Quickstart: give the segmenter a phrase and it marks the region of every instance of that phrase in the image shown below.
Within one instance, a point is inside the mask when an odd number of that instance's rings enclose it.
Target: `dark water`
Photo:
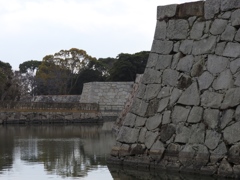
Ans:
[[[111,179],[118,180],[152,179],[173,180],[195,180],[199,179],[203,180],[207,179],[211,180],[214,179],[210,177],[190,176],[179,174],[175,174],[171,172],[154,172],[134,171],[127,168],[123,169],[123,168],[107,166],[106,161],[108,156],[115,141],[115,136],[111,133],[112,123],[108,122],[103,125],[65,125],[27,126],[0,126],[0,180],[26,180],[63,179],[67,180],[71,179],[98,180],[96,179],[111,180]]]

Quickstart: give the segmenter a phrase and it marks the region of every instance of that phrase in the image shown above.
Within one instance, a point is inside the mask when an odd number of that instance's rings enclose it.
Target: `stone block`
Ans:
[[[160,40],[164,40],[166,37],[166,35],[167,31],[166,33],[167,27],[167,25],[165,21],[157,21],[155,32],[154,39]]]
[[[219,90],[224,89],[226,90],[232,88],[233,86],[233,77],[230,70],[228,69],[224,70],[226,71],[221,72],[219,76],[218,75],[217,79],[214,80],[213,85],[212,85],[215,90]]]
[[[190,109],[188,109],[182,106],[175,106],[173,110],[172,117],[172,122],[176,124],[180,122],[186,122],[190,111]]]
[[[228,90],[227,91],[222,104],[221,107],[221,109],[226,109],[230,107],[233,107],[239,104],[240,102],[240,88],[232,88]]]
[[[180,59],[180,60],[177,66],[177,70],[185,72],[190,72],[194,61],[194,57],[192,55],[188,55],[184,57]]]
[[[196,57],[195,58],[195,63],[192,68],[191,72],[191,76],[193,77],[197,77],[201,76],[204,71],[205,67],[205,57],[203,56],[198,56]]]
[[[239,0],[229,0],[231,1],[227,0],[221,0],[221,10],[224,11],[231,10],[232,9],[239,8],[240,7],[240,3]]]
[[[179,4],[178,7],[177,15],[175,15],[179,18],[185,18],[193,16],[202,17],[203,17],[204,13],[204,2],[202,1],[196,1],[198,2],[194,2]]]
[[[235,121],[240,121],[240,105],[238,105],[235,111],[234,118],[237,120]]]
[[[173,5],[162,6],[158,6],[157,9],[157,18],[158,20],[162,20],[166,18],[170,18],[175,16],[177,8],[177,4],[173,4]]]
[[[220,134],[214,130],[207,130],[206,133],[205,145],[210,149],[213,150],[217,147],[221,138],[221,134]]]
[[[234,110],[230,109],[223,111],[222,114],[222,118],[220,120],[220,125],[221,129],[223,129],[233,120]]]
[[[180,47],[179,48],[180,51],[184,54],[191,54],[193,44],[193,40],[183,40],[181,43]]]
[[[219,19],[215,19],[212,24],[210,29],[210,33],[214,35],[219,35],[223,33],[226,28],[228,22],[227,20]]]
[[[205,4],[204,5],[204,15],[205,19],[210,19],[214,18],[215,15],[219,13],[220,8],[221,4],[221,0],[206,0]]]
[[[199,90],[201,91],[202,90],[208,89],[212,83],[214,79],[213,75],[211,74],[207,71],[205,71],[198,79]]]
[[[178,126],[177,124],[176,131],[176,136],[174,142],[177,143],[188,143],[189,138],[191,134],[191,129],[190,129],[187,127],[181,124],[179,124]]]
[[[192,83],[192,78],[189,76],[185,74],[181,74],[179,80],[178,79],[178,83],[177,87],[180,89],[184,90],[188,88]]]
[[[141,83],[139,86],[138,91],[137,89],[136,97],[141,98],[143,98],[145,93],[146,87],[147,86]]]
[[[160,113],[164,111],[165,109],[166,108],[167,108],[169,101],[169,97],[168,97],[161,99],[159,102],[159,104],[157,112]]]
[[[209,55],[208,57],[207,64],[207,70],[214,75],[218,74],[225,70],[229,65],[230,62],[229,62],[228,58],[227,58],[220,56],[213,55]]]
[[[175,88],[174,88],[171,94],[170,99],[169,105],[172,106],[177,102],[182,93],[182,90]]]
[[[240,143],[236,143],[238,144],[235,144],[230,148],[228,154],[229,152],[229,158],[228,158],[230,163],[233,163],[239,165],[240,163]]]
[[[148,107],[148,103],[147,103],[144,101],[137,98],[133,101],[132,107],[130,111],[134,114],[141,116],[144,116],[146,113]]]
[[[231,61],[230,65],[230,69],[233,74],[237,73],[238,71],[239,69],[240,71],[240,58],[238,58],[236,59],[232,61]]]
[[[144,154],[145,150],[146,149],[144,145],[138,144],[133,144],[132,146],[131,144],[130,153],[132,155],[139,155]]]
[[[236,58],[240,56],[240,44],[238,43],[229,42],[229,44],[228,42],[223,52],[223,56],[229,57]]]
[[[152,146],[149,152],[149,155],[152,159],[157,160],[159,161],[162,157],[165,151],[165,148],[163,143],[158,140],[152,145]]]
[[[137,116],[136,118],[135,125],[137,127],[143,127],[144,126],[147,119],[147,118]]]
[[[223,55],[223,52],[225,48],[226,44],[226,42],[219,42],[221,43],[217,43],[215,51],[215,54],[221,56]]]
[[[163,70],[170,67],[171,65],[172,60],[173,56],[171,55],[159,55],[158,58],[158,60],[155,67],[157,70]]]
[[[240,9],[236,9],[238,10],[235,10],[232,14],[231,18],[232,26],[239,26],[240,24]],[[240,7],[240,3],[238,0],[239,5]]]
[[[145,142],[145,138],[147,130],[146,128],[142,128],[140,131],[138,139],[139,144],[140,143],[144,143]]]
[[[171,41],[163,40],[165,41],[161,40],[154,40],[152,45],[151,52],[161,54],[168,54],[172,51],[173,47],[173,42]]]
[[[125,143],[136,143],[138,139],[139,133],[139,129],[126,127],[124,126],[122,126],[120,130],[116,139],[117,141]]]
[[[146,68],[142,79],[142,83],[145,84],[150,84],[161,83],[161,77],[162,73],[159,71],[148,68]]]
[[[127,114],[124,120],[124,126],[134,127],[135,125],[136,115],[131,113],[127,113]]]
[[[233,178],[233,171],[232,167],[228,161],[224,158],[221,162],[219,167],[218,170],[218,175],[227,177],[231,177],[232,176]]]
[[[227,149],[227,148],[224,142],[221,142],[217,147],[217,148],[212,151],[211,150],[211,155],[210,157],[211,163],[216,163],[221,159],[222,159],[227,152],[228,152]]]
[[[239,29],[236,34],[234,33],[233,36],[235,34],[235,37],[234,40],[240,42],[240,29]]]
[[[229,144],[233,144],[239,141],[240,141],[240,130],[239,132],[240,126],[240,122],[237,122],[227,127],[223,130],[223,136],[225,141]]]
[[[150,53],[149,56],[148,61],[146,67],[149,68],[154,68],[155,67],[158,60],[158,54],[154,53]]]
[[[175,134],[176,130],[176,126],[173,124],[169,124],[167,125],[163,125],[161,129],[160,136],[161,141],[165,142],[167,141]]]
[[[216,129],[218,126],[219,122],[219,118],[220,114],[219,115],[219,110],[215,109],[205,109],[204,112],[203,119],[205,123],[208,127],[212,129]]]
[[[179,73],[176,71],[171,69],[167,69],[165,70],[164,71],[162,77],[162,84],[165,85],[175,86],[177,85],[178,77]]]
[[[199,105],[200,101],[200,97],[198,87],[196,82],[195,82],[190,86],[183,92],[178,101],[179,104],[188,105],[192,105],[196,106]]]
[[[167,30],[167,38],[171,40],[172,39],[174,40],[179,39],[177,40],[185,39],[187,38],[189,26],[188,21],[183,19],[178,19],[174,20],[169,20]]]
[[[162,124],[164,125],[167,124],[171,123],[171,111],[165,111],[163,114]]]
[[[155,116],[149,117],[146,121],[146,128],[150,131],[154,130],[160,126],[162,121],[162,115],[160,114],[156,114]]]
[[[156,141],[159,135],[157,132],[153,133],[155,132],[147,131],[145,137],[145,144],[148,149],[150,149],[152,146]]]
[[[202,36],[204,31],[205,23],[205,22],[196,21],[193,25],[193,27],[191,29],[190,34],[190,38],[194,40],[199,40]]]
[[[145,94],[143,99],[147,100],[148,101],[155,98],[155,96],[156,98],[161,88],[161,85],[159,84],[148,84],[146,88]]]
[[[221,36],[221,40],[226,41],[233,41],[235,33],[236,33],[236,29],[232,26],[228,25],[224,31]],[[235,41],[237,39],[238,39],[237,37],[236,39],[237,36],[238,37],[237,34],[235,37]],[[240,34],[239,34],[239,42],[240,40]]]
[[[202,123],[198,123],[200,124],[196,124],[192,125],[191,130],[191,135],[190,135],[188,143],[193,144],[203,144],[205,139],[205,125]]]
[[[167,97],[169,97],[171,94],[172,88],[170,86],[167,86],[163,87],[159,93],[157,98],[161,99]]]
[[[158,99],[154,99],[150,101],[148,105],[147,110],[145,115],[148,117],[150,116],[154,116],[157,112],[159,105],[159,100]]]
[[[192,54],[195,55],[199,55],[213,53],[216,45],[217,40],[215,36],[211,36],[205,39],[202,39],[198,41],[194,41],[192,50]]]
[[[203,114],[203,109],[202,107],[194,106],[191,110],[189,115],[188,118],[187,122],[192,123],[198,123],[202,120]]]
[[[221,103],[223,100],[224,95],[219,93],[207,91],[203,91],[205,92],[201,95],[201,105],[205,107],[215,108],[219,108],[221,105]]]

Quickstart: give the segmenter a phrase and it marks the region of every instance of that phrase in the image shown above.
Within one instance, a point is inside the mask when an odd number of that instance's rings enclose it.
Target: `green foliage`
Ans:
[[[33,60],[28,60],[30,61],[26,61],[22,63],[19,65],[19,69],[21,73],[28,73],[26,72],[31,71],[34,72],[32,71],[39,69],[37,68],[41,65],[41,61]]]

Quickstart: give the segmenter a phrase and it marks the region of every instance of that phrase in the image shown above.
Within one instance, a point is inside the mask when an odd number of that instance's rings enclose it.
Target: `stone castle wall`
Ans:
[[[151,51],[143,77],[132,105],[117,136],[117,143],[112,149],[111,156],[108,162],[139,168],[143,167],[159,169],[166,169],[240,178],[240,172],[240,0],[207,0],[177,5],[159,6],[157,10],[157,23]]]

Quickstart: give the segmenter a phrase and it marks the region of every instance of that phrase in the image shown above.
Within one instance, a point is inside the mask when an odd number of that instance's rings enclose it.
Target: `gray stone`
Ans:
[[[175,133],[176,132],[176,128],[175,125],[171,124],[166,125],[162,126],[160,134],[160,137],[161,141],[165,142],[169,140]]]
[[[223,52],[225,48],[226,44],[226,42],[220,42],[219,44],[218,42],[215,50],[215,54],[221,56],[223,55]]]
[[[132,113],[140,116],[144,116],[146,112],[148,107],[148,103],[147,103],[144,101],[137,98],[133,101],[133,103],[131,109],[131,111]]]
[[[233,120],[234,110],[230,109],[223,111],[222,118],[220,120],[220,125],[221,129],[223,129]]]
[[[192,123],[198,123],[202,120],[203,114],[203,109],[202,107],[194,106],[191,110],[189,115],[188,118],[187,122]]]
[[[158,114],[155,114],[157,115],[148,118],[146,122],[146,128],[151,131],[152,130],[154,130],[159,127],[162,121],[162,115]]]
[[[179,124],[176,128],[176,136],[174,142],[177,143],[188,143],[189,138],[191,134],[191,130],[185,126],[181,124]]]
[[[146,88],[145,95],[144,94],[144,99],[148,101],[148,100],[155,99],[153,98],[157,97],[158,94],[161,88],[161,85],[159,84],[148,84]]]
[[[236,76],[236,78],[234,84],[236,86],[240,87],[240,74],[239,72]]]
[[[199,91],[198,90],[197,83],[195,82],[185,90],[180,97],[178,101],[179,104],[188,105],[192,105],[196,106],[199,105],[200,101]]]
[[[224,11],[231,10],[232,9],[239,8],[240,7],[240,3],[239,0],[229,0],[231,1],[227,0],[221,0],[221,10]]]
[[[155,32],[154,39],[160,40],[164,40],[166,37],[166,35],[167,25],[165,21],[157,21]]]
[[[222,34],[221,36],[221,40],[226,41],[233,41],[235,33],[236,33],[236,29],[232,26],[228,25],[225,30]]]
[[[197,41],[194,41],[192,50],[192,54],[195,55],[199,55],[213,53],[216,45],[217,40],[215,36],[211,36],[208,38]]]
[[[178,42],[174,43],[173,51],[175,52],[179,52],[180,42],[181,41],[176,41]]]
[[[147,119],[147,118],[137,116],[136,118],[135,125],[137,127],[143,127],[144,126]]]
[[[238,164],[239,166],[240,162],[240,143],[238,143],[236,144],[230,147],[232,148],[229,149],[229,154],[228,152],[229,156],[229,162],[236,164]]]
[[[234,178],[238,179],[237,178],[239,179],[240,177],[240,165],[235,165],[233,166]]]
[[[231,42],[227,43],[227,44],[223,52],[223,56],[231,57],[236,58],[240,56],[240,44],[238,43],[234,43]]]
[[[239,132],[240,126],[240,122],[237,122],[227,127],[223,130],[223,136],[225,141],[229,144],[233,144],[239,141],[240,139],[240,130]]]
[[[159,136],[157,132],[154,133],[150,131],[147,131],[146,133],[145,140],[145,144],[148,149],[150,149],[155,142],[158,137]]]
[[[197,18],[196,16],[193,16],[188,18],[189,26],[192,27],[193,25],[193,24]]]
[[[137,89],[136,97],[141,98],[143,98],[145,93],[146,87],[147,86],[141,83],[139,86],[138,91]]]
[[[167,108],[169,101],[169,97],[168,97],[161,99],[159,102],[159,106],[157,112],[160,113],[164,111],[165,109],[166,108]]]
[[[221,142],[217,147],[215,150],[211,151],[211,154],[210,159],[212,163],[216,163],[221,159],[222,159],[227,152],[227,150],[226,146],[224,142]]]
[[[222,104],[221,109],[226,109],[230,107],[233,107],[239,104],[240,102],[240,88],[232,88],[228,90],[227,90],[226,94],[224,98],[224,100]]]
[[[159,100],[156,98],[154,99],[149,101],[149,102],[146,113],[145,114],[147,117],[152,116],[154,116],[157,112],[159,104]]]
[[[232,175],[233,174],[233,170],[231,166],[228,161],[224,158],[221,162],[219,167],[218,170],[218,175],[223,176],[227,176],[227,177]]]
[[[177,65],[179,61],[183,56],[184,55],[180,52],[179,52],[177,53],[173,56],[173,58],[171,68],[172,69],[176,69]],[[179,42],[179,41],[178,40],[178,42]]]
[[[167,69],[165,70],[164,71],[162,77],[162,84],[165,85],[176,86],[177,84],[178,77],[179,73],[176,71],[171,69]]]
[[[219,18],[220,16],[220,18],[229,20],[231,16],[232,12],[230,11],[226,11],[228,12],[223,12],[223,13],[218,15]]]
[[[210,25],[212,24],[212,21],[207,21],[205,22],[205,26],[204,33],[207,34],[208,34],[210,29]]]
[[[234,117],[236,120],[236,121],[240,121],[240,105],[238,105],[235,112]]]
[[[231,18],[232,26],[239,26],[240,24],[240,9],[236,9],[238,10],[235,10],[232,14]],[[240,2],[239,5],[240,7]]]
[[[130,154],[130,146],[127,144],[122,144],[120,148],[119,149],[119,156],[129,156]]]
[[[198,40],[202,37],[205,25],[205,23],[203,22],[196,21],[193,26],[190,32],[190,38],[194,40]]]
[[[167,30],[167,38],[172,39],[180,39],[178,40],[182,39],[186,39],[188,34],[188,27],[189,29],[188,21],[183,19],[178,19],[174,20],[169,20]]]
[[[240,29],[239,29],[236,34],[234,40],[240,42]],[[235,34],[234,32],[233,36]]]
[[[125,116],[124,124],[125,126],[134,127],[136,118],[136,115],[135,115],[131,113],[127,113],[126,118]]]
[[[152,146],[149,152],[149,154],[151,158],[160,160],[162,157],[165,150],[164,144],[158,140],[152,145]]]
[[[219,142],[221,138],[221,134],[220,134],[217,132],[213,130],[207,130],[206,133],[206,137],[205,144],[208,148],[212,150],[216,148],[217,147]]]
[[[175,106],[173,110],[172,117],[172,122],[176,124],[180,122],[186,122],[190,111],[191,110],[181,106]]]
[[[184,18],[184,19],[192,16],[203,17],[204,13],[204,2],[202,1],[199,1],[195,2],[179,4],[177,10],[176,18]]]
[[[210,33],[214,35],[219,35],[223,33],[223,32],[226,28],[228,22],[227,20],[219,19],[215,19],[212,24],[210,29]]]
[[[240,71],[240,58],[237,58],[239,59],[235,59],[234,61],[231,61],[230,65],[230,69],[233,74],[235,74],[239,69]]]
[[[229,64],[230,63],[228,59],[229,58],[225,58],[220,56],[213,55],[209,55],[208,57],[207,66],[208,71],[214,75],[215,75],[225,70]]]
[[[144,154],[145,149],[146,149],[144,145],[138,144],[132,144],[131,146],[130,153],[131,155],[135,155]]]
[[[202,75],[203,72],[205,67],[205,58],[201,56],[199,57],[197,57],[198,58],[200,59],[193,65],[191,72],[191,76],[194,77],[200,77],[198,76]],[[196,58],[195,56],[195,60]]]
[[[183,40],[179,48],[180,51],[184,54],[191,54],[193,44],[193,40]]]
[[[182,90],[175,88],[174,88],[170,97],[170,101],[169,105],[172,106],[177,102],[182,93]]]
[[[140,143],[144,143],[145,141],[145,137],[147,130],[146,128],[142,128],[140,131],[138,139],[139,144]]]
[[[205,4],[204,5],[204,15],[205,19],[212,19],[215,15],[219,13],[220,7],[220,5],[221,1],[217,0],[206,0]]]
[[[200,91],[206,89],[208,89],[212,83],[214,79],[214,77],[207,71],[205,71],[198,79],[199,89]]]
[[[165,111],[163,114],[162,123],[163,125],[171,123],[171,116],[170,118],[171,114],[171,111]]]
[[[154,53],[150,53],[149,56],[148,61],[146,67],[149,68],[154,68],[155,67],[158,60],[158,54]]]
[[[194,58],[192,55],[188,55],[184,57],[180,59],[180,60],[177,66],[177,70],[185,72],[190,72],[193,64]]]
[[[152,46],[151,52],[155,53],[164,54],[168,54],[172,51],[173,47],[173,42],[171,41],[154,40]]]
[[[191,127],[191,133],[188,143],[197,144],[203,144],[205,139],[205,125],[202,123],[198,124],[196,124]]]
[[[208,127],[212,129],[216,129],[218,125],[219,119],[219,110],[215,109],[205,109],[204,112],[203,118],[205,123]]]
[[[162,73],[159,71],[148,68],[146,68],[144,74],[142,78],[142,83],[144,84],[148,84],[161,83],[161,77]]]
[[[233,77],[230,70],[228,69],[224,70],[226,71],[221,72],[219,76],[218,75],[217,79],[215,79],[213,83],[213,87],[215,90],[228,89],[233,87]]]
[[[192,83],[192,78],[189,76],[185,74],[181,74],[179,80],[178,79],[178,83],[177,87],[180,89],[184,90],[188,88]]]
[[[154,67],[158,70],[163,70],[170,67],[172,59],[173,56],[171,55],[159,55],[158,60],[156,64],[156,67]]]
[[[177,4],[173,4],[173,5],[162,6],[158,6],[157,9],[157,19],[160,20],[167,18],[171,18],[171,17],[175,16],[177,8]]]
[[[221,94],[215,92],[205,91],[201,96],[201,105],[205,107],[215,108],[219,108],[221,105],[222,100],[223,102],[223,96],[225,95]]]
[[[129,143],[133,143],[137,142],[139,134],[139,129],[126,127],[124,126],[122,126],[120,130],[116,139],[117,141],[122,142]]]
[[[172,88],[170,86],[166,86],[164,87],[163,87],[159,93],[157,98],[161,99],[167,97],[168,97],[172,94],[171,93]]]

